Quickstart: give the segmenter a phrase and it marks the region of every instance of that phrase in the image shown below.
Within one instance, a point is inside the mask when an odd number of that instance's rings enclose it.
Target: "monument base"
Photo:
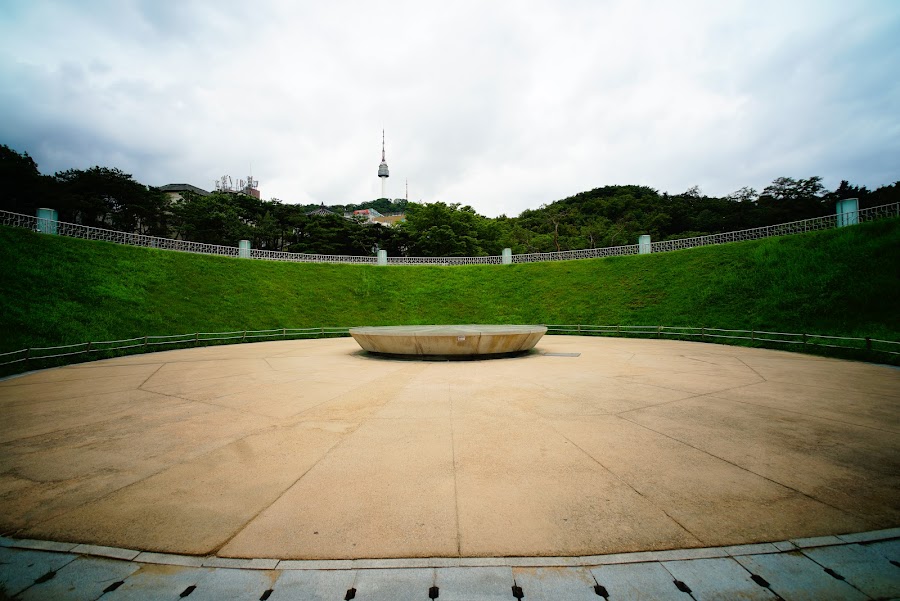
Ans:
[[[350,328],[349,333],[365,351],[382,355],[414,357],[469,358],[510,356],[531,350],[547,331],[546,326],[520,325],[436,325],[432,326],[395,326]]]

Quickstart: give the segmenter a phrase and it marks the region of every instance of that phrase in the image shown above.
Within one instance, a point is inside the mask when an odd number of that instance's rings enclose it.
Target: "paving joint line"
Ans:
[[[750,405],[756,407],[761,407],[769,409],[801,415],[808,418],[834,422],[848,426],[863,428],[893,434],[900,434],[900,432],[892,430],[887,430],[867,425],[854,423],[802,412],[775,406],[752,402],[744,399],[737,399],[720,397],[722,400]],[[709,393],[714,396],[719,393]]]
[[[655,508],[660,511],[697,541],[704,544],[704,540],[695,534],[651,499],[639,491],[630,483],[625,480],[602,463],[596,458],[567,436],[558,430],[551,422],[551,428],[585,455],[592,461],[601,467],[605,471],[632,490],[639,496]]]
[[[327,449],[323,455],[311,465],[277,496],[274,500],[263,507],[250,518],[216,548],[213,553],[217,553],[248,527],[250,526],[252,522],[273,505],[320,463],[326,459],[335,449],[346,442],[363,424],[366,420],[360,420],[352,430],[348,432]]]
[[[717,455],[667,434],[656,430],[626,417],[619,417],[622,419],[679,443],[701,452],[718,460],[723,461],[740,469],[748,472],[784,488],[792,491],[815,502],[820,503],[844,514],[853,517],[860,517],[853,513],[822,500],[816,498],[800,490],[749,469],[725,458]]]

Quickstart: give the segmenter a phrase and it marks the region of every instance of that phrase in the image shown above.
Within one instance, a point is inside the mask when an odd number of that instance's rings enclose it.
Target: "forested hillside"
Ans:
[[[331,206],[335,215],[307,215],[316,206],[291,204],[277,199],[263,200],[240,194],[216,192],[205,196],[186,194],[184,201],[174,202],[158,189],[143,185],[118,169],[97,166],[86,170],[71,169],[48,176],[40,174],[37,164],[27,155],[0,144],[0,209],[33,215],[37,207],[56,208],[60,220],[124,231],[232,246],[247,238],[255,249],[327,254],[374,255],[379,248],[394,256],[470,256],[499,255],[505,246],[518,254],[634,244],[642,233],[658,241],[776,224],[833,213],[837,200],[856,197],[863,208],[900,201],[900,182],[873,190],[844,181],[834,191],[825,190],[819,176],[797,179],[781,176],[760,192],[746,187],[722,198],[706,196],[696,187],[676,195],[642,186],[604,186],[549,203],[516,216],[484,217],[458,198],[424,204],[385,199]],[[343,217],[343,212],[372,207],[382,213],[405,212],[406,220],[394,228]]]

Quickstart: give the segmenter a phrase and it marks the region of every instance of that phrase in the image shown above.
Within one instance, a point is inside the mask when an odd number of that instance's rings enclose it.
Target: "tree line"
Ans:
[[[900,201],[900,181],[871,191],[843,180],[834,191],[826,190],[819,176],[802,179],[779,177],[761,191],[745,187],[725,197],[705,196],[697,186],[675,196],[644,186],[604,186],[522,212],[519,216],[490,218],[461,203],[418,203],[387,199],[328,207],[334,215],[309,215],[319,205],[300,205],[227,192],[214,192],[205,196],[183,192],[184,200],[176,201],[159,189],[136,182],[131,175],[114,168],[71,169],[43,176],[31,156],[0,144],[0,210],[34,215],[39,206],[57,209],[60,220],[120,231],[231,246],[247,238],[256,249],[320,254],[373,255],[382,248],[392,256],[472,256],[499,255],[507,246],[516,254],[606,247],[635,243],[640,234],[649,234],[654,241],[682,238],[758,227],[832,214],[838,200],[858,197],[862,208]],[[405,213],[405,221],[391,228],[360,218],[345,218],[343,213],[370,207],[382,213]]]

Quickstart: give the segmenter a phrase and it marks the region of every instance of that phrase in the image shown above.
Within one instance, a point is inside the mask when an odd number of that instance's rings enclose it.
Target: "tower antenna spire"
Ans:
[[[383,128],[382,135],[382,158],[378,170],[378,176],[381,180],[381,198],[386,198],[386,181],[389,176],[389,172],[385,157],[385,134]]]

